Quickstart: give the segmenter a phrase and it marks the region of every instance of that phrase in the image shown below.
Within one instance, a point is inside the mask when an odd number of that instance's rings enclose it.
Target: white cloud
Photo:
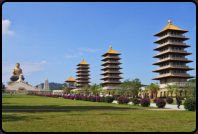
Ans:
[[[67,58],[73,58],[78,57],[84,55],[83,53],[79,52],[77,54],[71,55],[65,54],[67,55],[63,57]]]
[[[80,50],[88,52],[95,52],[102,51],[100,49],[96,49],[84,48],[77,48]]]
[[[20,63],[20,67],[22,70],[22,72],[25,78],[28,75],[30,75],[35,72],[37,72],[43,70],[44,70],[43,65],[44,63],[45,65],[46,61],[41,61],[43,62],[18,62]],[[2,81],[10,81],[10,78],[12,74],[12,72],[15,67],[16,63],[4,62],[3,60],[2,65]]]
[[[14,32],[9,30],[10,24],[12,22],[7,19],[4,20],[2,20],[2,36],[6,34],[11,35],[15,34],[14,33]]]

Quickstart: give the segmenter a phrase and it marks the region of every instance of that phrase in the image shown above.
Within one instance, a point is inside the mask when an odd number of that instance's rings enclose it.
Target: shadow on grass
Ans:
[[[29,121],[43,119],[43,118],[34,117],[26,116],[22,116],[16,115],[18,116],[10,115],[2,115],[2,122],[7,122],[20,121]]]
[[[23,110],[28,109],[38,109],[42,110],[47,109],[67,109],[65,110],[70,109],[83,109],[90,110],[105,109],[137,109],[139,108],[124,107],[108,106],[65,106],[49,105],[42,105],[40,106],[2,106],[2,109],[25,109]]]

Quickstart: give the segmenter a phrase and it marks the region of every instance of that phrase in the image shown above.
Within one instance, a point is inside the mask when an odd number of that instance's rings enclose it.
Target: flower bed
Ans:
[[[118,104],[128,104],[129,103],[131,99],[129,99],[123,96],[124,97],[118,97],[117,100]]]
[[[184,106],[185,110],[194,111],[196,110],[196,98],[187,98],[185,102],[184,101]]]

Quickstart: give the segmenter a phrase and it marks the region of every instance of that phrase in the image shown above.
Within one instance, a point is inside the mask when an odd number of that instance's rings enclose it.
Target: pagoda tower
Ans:
[[[90,86],[89,83],[90,83],[89,78],[90,80],[89,75],[90,75],[89,72],[90,72],[89,69],[90,68],[88,63],[84,61],[84,59],[82,59],[82,61],[76,66],[78,66],[77,69],[79,71],[75,72],[79,74],[75,75],[79,78],[75,79],[77,80],[77,86],[75,86],[79,89],[82,89],[84,85],[86,85]]]
[[[113,50],[111,46],[110,47],[110,48],[106,53],[101,56],[105,57],[100,61],[104,61],[104,63],[100,65],[103,66],[104,66],[101,70],[105,71],[101,74],[99,75],[104,75],[104,77],[99,80],[105,80],[101,83],[100,84],[104,87],[102,88],[108,90],[112,90],[114,89],[122,83],[120,80],[120,79],[124,79],[118,75],[123,74],[123,73],[118,70],[122,69],[123,68],[118,65],[123,64],[118,61],[123,58],[119,58],[119,55],[122,53],[119,53]]]
[[[70,78],[64,82],[67,82],[67,87],[74,88],[76,87],[75,83],[77,81],[70,76]]]
[[[43,90],[50,90],[48,81],[47,76],[45,81]]]
[[[178,87],[184,87],[185,84],[189,78],[193,78],[196,76],[190,76],[187,72],[187,71],[196,69],[195,68],[191,68],[185,64],[193,61],[186,58],[185,57],[185,56],[193,54],[191,53],[186,51],[185,48],[192,46],[190,45],[185,45],[187,44],[183,42],[191,38],[184,37],[186,36],[182,35],[187,32],[188,32],[188,30],[184,30],[177,27],[172,24],[171,19],[167,22],[170,23],[160,32],[153,35],[160,37],[154,43],[160,44],[153,50],[160,52],[156,54],[158,55],[153,56],[153,58],[159,58],[159,60],[155,63],[152,64],[155,65],[159,65],[159,68],[156,68],[158,69],[151,72],[156,72],[160,74],[155,78],[152,78],[152,80],[159,80],[160,82],[160,88],[164,88],[168,85],[166,84],[173,85],[176,81]],[[161,96],[162,94],[162,90],[160,95]]]

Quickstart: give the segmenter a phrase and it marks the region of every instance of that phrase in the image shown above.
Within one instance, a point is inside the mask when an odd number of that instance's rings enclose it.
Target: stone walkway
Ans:
[[[164,108],[170,108],[169,111],[170,109],[173,110],[178,110],[176,111],[181,110],[185,110],[184,107],[184,105],[180,105],[180,109],[177,108],[177,105],[174,105],[166,104]],[[155,103],[150,103],[150,107],[157,107]],[[117,101],[113,101],[112,103],[118,104]],[[132,102],[127,103],[130,105],[132,105]],[[162,109],[164,110],[166,109]],[[159,110],[159,109],[158,108],[158,110]]]

